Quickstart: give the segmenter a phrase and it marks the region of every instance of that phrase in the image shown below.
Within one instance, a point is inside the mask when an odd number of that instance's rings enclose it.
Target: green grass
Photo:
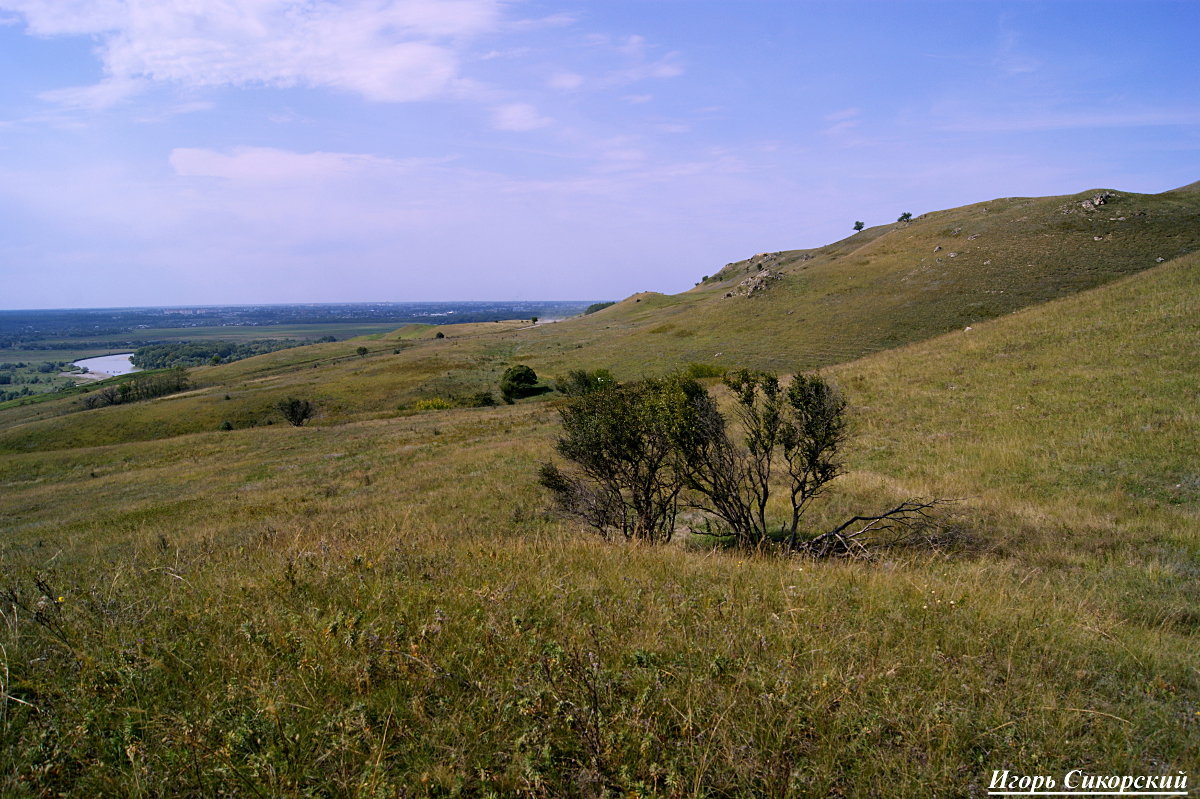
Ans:
[[[334,335],[341,339],[387,332],[394,328],[394,324],[358,322],[291,324],[286,325],[177,327],[157,328],[140,328],[116,335],[96,338],[77,338],[47,339],[48,343],[66,344],[77,343],[82,347],[90,347],[116,345],[118,349],[108,349],[107,352],[123,352],[128,350],[119,348],[130,340],[149,340],[165,342],[180,341],[202,341],[213,340],[237,342],[266,339],[315,339],[327,335]]]
[[[595,369],[606,325],[678,342],[711,335],[668,313],[694,300],[653,295],[573,321],[526,330],[445,329],[446,340],[412,327],[374,340],[320,345],[193,371],[195,392],[136,405],[69,413],[67,403],[0,414],[0,588],[18,591],[18,604],[0,601],[0,795],[527,796],[982,796],[994,768],[1049,775],[1080,767],[1099,774],[1193,774],[1200,761],[1200,593],[1200,384],[1199,255],[1189,255],[1108,285],[829,369],[849,397],[854,421],[849,474],[812,516],[814,526],[913,495],[960,498],[946,513],[945,549],[885,549],[875,562],[821,563],[706,550],[682,541],[668,547],[609,545],[546,513],[534,476],[557,431],[553,402],[400,414],[396,405],[489,387],[514,359]],[[321,400],[316,426],[265,425],[272,399],[290,394]],[[874,247],[938,219],[932,214],[903,229],[859,234]]]
[[[393,331],[390,324],[340,323],[323,323],[280,326],[265,326],[140,329],[125,334],[96,339],[50,339],[45,343],[59,346],[68,345],[68,349],[40,348],[0,350],[0,362],[25,362],[29,367],[10,373],[24,381],[35,375],[40,379],[38,384],[1,385],[0,392],[29,386],[33,394],[0,403],[0,409],[43,402],[56,398],[52,395],[86,382],[74,377],[60,377],[57,371],[48,375],[40,374],[36,367],[45,362],[70,362],[99,356],[129,352],[136,348],[129,345],[131,337],[141,341],[230,341],[241,342],[273,338],[315,339],[325,335],[335,335],[341,338],[363,336],[378,338]],[[78,392],[67,392],[68,397]]]
[[[1002,199],[926,214],[909,223],[877,226],[822,248],[782,252],[774,259],[753,258],[727,266],[713,279],[680,295],[639,294],[603,311],[566,323],[563,330],[539,329],[524,336],[515,352],[537,370],[558,371],[573,361],[610,369],[619,375],[656,373],[673,364],[694,362],[784,370],[823,367],[954,330],[1052,299],[1077,293],[1200,249],[1200,195],[1190,191],[1143,195],[1122,192],[1092,213],[1079,206],[1096,191],[1061,197]],[[725,298],[762,263],[783,277],[758,294]]]
[[[0,362],[26,362],[39,363],[47,361],[57,362],[62,361],[68,362],[95,357],[130,352],[130,348],[117,346],[82,346],[71,349],[0,349]]]
[[[85,381],[75,373],[63,377],[66,368],[74,361],[109,354],[117,354],[119,350],[24,350],[0,349],[0,362],[15,365],[24,363],[24,367],[5,369],[0,373],[9,377],[12,382],[0,385],[0,393],[19,391],[25,388],[30,389],[31,394],[0,403],[0,409],[33,401],[45,401],[47,395]],[[39,369],[45,363],[64,364],[50,372],[43,372]],[[38,383],[29,382],[37,377]]]
[[[743,366],[784,371],[843,363],[1107,283],[1200,247],[1200,193],[1175,191],[1156,195],[1120,194],[1094,212],[1084,212],[1079,204],[1096,192],[1063,197],[1002,199],[924,215],[909,223],[872,228],[818,250],[784,252],[768,263],[784,276],[756,296],[723,298],[761,259],[731,264],[706,284],[680,295],[640,294],[593,314],[535,328],[516,321],[437,327],[412,325],[364,340],[288,350],[208,370],[192,370],[196,385],[214,387],[215,396],[231,395],[233,404],[217,405],[204,392],[175,400],[171,410],[150,405],[122,417],[129,423],[113,425],[103,416],[59,418],[80,407],[67,401],[0,416],[0,453],[86,443],[95,444],[213,430],[227,420],[236,426],[266,423],[277,400],[299,392],[323,405],[318,425],[388,416],[421,400],[439,397],[450,401],[495,388],[505,366],[522,361],[551,381],[574,368],[609,368],[620,380],[659,373],[690,362],[722,369]],[[360,343],[371,351],[365,360],[352,356]]]
[[[308,429],[282,427],[8,458],[2,475],[10,524],[1,553],[8,582],[36,604],[33,575],[44,575],[52,594],[45,628],[22,613],[4,640],[13,696],[39,709],[8,703],[4,729],[12,787],[138,795],[213,792],[415,794],[590,795],[596,782],[659,795],[927,795],[931,785],[954,794],[985,784],[991,768],[1031,763],[1041,770],[1090,765],[1117,772],[1194,763],[1198,744],[1194,635],[1170,614],[1179,605],[1160,563],[1126,567],[1115,586],[1087,569],[1052,572],[1019,556],[951,557],[895,552],[884,565],[824,564],[603,544],[541,515],[531,473],[547,449],[554,416],[546,405],[525,405]],[[1125,589],[1153,587],[1139,617],[1124,613]]]

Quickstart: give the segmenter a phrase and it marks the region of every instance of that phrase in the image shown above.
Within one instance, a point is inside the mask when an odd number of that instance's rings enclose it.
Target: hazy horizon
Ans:
[[[274,307],[364,306],[371,305],[393,306],[412,305],[421,305],[524,304],[558,304],[603,302],[607,299],[585,298],[554,298],[541,300],[525,299],[504,300],[486,299],[473,299],[457,300],[451,299],[415,300],[373,300],[338,302],[329,301],[259,302],[214,303],[110,306],[87,306],[32,308],[22,308],[0,307],[0,313],[79,311],[171,310]]]

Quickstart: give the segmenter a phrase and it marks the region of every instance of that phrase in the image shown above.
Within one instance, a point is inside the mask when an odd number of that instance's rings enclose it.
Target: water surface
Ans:
[[[98,373],[113,376],[128,374],[141,370],[131,364],[132,353],[123,353],[75,361],[73,365],[86,368],[90,373]]]

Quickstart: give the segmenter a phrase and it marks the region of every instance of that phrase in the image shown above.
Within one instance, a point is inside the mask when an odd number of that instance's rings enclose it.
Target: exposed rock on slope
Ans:
[[[748,297],[765,290],[770,286],[772,282],[780,279],[784,276],[779,272],[763,268],[741,281],[734,289],[725,293],[723,297],[727,299],[739,296]]]

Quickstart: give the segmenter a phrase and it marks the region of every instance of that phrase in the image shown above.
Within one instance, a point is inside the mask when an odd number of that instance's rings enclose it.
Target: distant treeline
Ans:
[[[43,336],[35,334],[6,336],[0,334],[0,350],[7,349],[71,350],[88,349],[117,349],[132,348],[146,341],[146,339],[122,339],[114,337],[130,332],[115,329],[107,331],[87,331],[89,338],[75,339],[68,341],[45,341]]]
[[[312,343],[311,340],[274,339],[253,341],[243,343],[223,341],[185,342],[167,343],[145,346],[137,349],[131,358],[131,364],[142,369],[156,369],[178,367],[188,367],[208,364],[227,363],[262,354]],[[334,340],[331,335],[320,341]]]
[[[134,340],[144,332],[167,328],[266,327],[282,325],[367,324],[392,324],[397,327],[410,323],[432,323],[437,324],[493,321],[498,319],[563,318],[578,314],[588,305],[587,301],[543,301],[509,302],[477,302],[360,303],[156,308],[25,310],[0,310],[0,348],[77,349],[80,343],[54,341],[64,339],[92,341],[106,340],[101,347],[126,346],[110,339]],[[152,333],[141,337],[137,344],[145,344],[154,338]]]
[[[185,370],[181,368],[173,368],[164,371],[135,374],[117,385],[109,385],[86,394],[82,398],[83,408],[90,409],[112,405],[147,400],[184,390],[189,385]]]

